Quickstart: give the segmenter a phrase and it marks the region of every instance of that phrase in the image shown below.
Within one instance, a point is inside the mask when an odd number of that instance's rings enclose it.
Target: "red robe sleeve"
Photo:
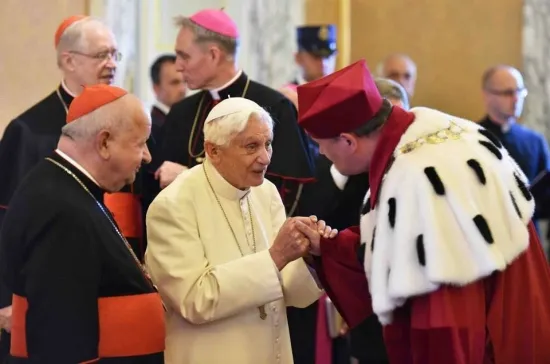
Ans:
[[[362,265],[357,258],[357,251],[360,240],[359,226],[355,226],[347,229],[339,233],[335,239],[321,239],[321,255],[316,263],[316,270],[319,278],[326,292],[346,322],[351,327],[355,327],[373,313],[371,303],[371,299],[365,273]]]
[[[491,302],[489,307],[487,320],[488,332],[493,342],[495,363],[550,364],[550,268],[538,238],[534,225],[529,223],[530,241],[528,250],[509,266],[506,270],[495,277]]]
[[[431,294],[420,296],[409,300],[405,306],[395,311],[393,324],[384,327],[384,337],[391,363],[416,364],[470,364],[475,363],[518,364],[550,364],[550,270],[532,223],[529,227],[531,239],[528,250],[503,271],[484,279],[462,287],[443,287]]]

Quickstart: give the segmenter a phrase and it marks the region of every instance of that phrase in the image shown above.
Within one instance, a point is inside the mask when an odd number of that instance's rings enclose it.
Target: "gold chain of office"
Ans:
[[[193,153],[193,142],[195,138],[195,132],[201,133],[200,131],[196,131],[205,97],[208,92],[203,92],[203,93],[199,102],[198,108],[195,115],[188,143],[188,153],[191,158],[195,158],[198,164],[204,162],[204,146],[198,154]],[[242,94],[240,97],[244,98],[248,90],[250,83],[250,78],[247,77],[247,80]]]
[[[222,205],[216,192],[215,191],[207,173],[205,165],[202,165],[204,174],[211,190],[214,195],[217,202],[228,225],[240,252],[242,257],[245,256],[235,232]],[[247,239],[247,244],[255,254],[257,252],[254,225],[252,217],[252,211],[249,198],[248,196],[246,197],[248,209],[250,222],[252,231],[252,245],[251,247],[248,241],[248,236]],[[259,315],[262,320],[266,320],[267,316],[265,305],[261,305],[263,306],[258,307]]]
[[[58,162],[48,157],[45,159],[57,166],[63,170],[68,174],[91,196],[94,201],[98,206],[110,223],[113,228],[124,244],[146,280],[151,286],[151,288],[158,292],[157,287],[153,283],[150,276],[135,254],[127,240],[118,228],[105,209],[99,201],[95,197],[82,181],[71,171],[67,168]]]

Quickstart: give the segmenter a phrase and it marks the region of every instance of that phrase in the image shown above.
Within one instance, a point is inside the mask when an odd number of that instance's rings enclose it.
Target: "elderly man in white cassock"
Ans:
[[[293,218],[286,220],[285,210],[280,196],[274,184],[264,178],[272,153],[273,121],[269,114],[255,102],[242,98],[228,98],[213,108],[206,119],[204,129],[206,158],[205,162],[178,176],[176,180],[160,193],[151,205],[147,215],[148,247],[146,254],[147,266],[167,306],[167,333],[165,359],[167,364],[223,363],[248,364],[293,363],[285,306],[305,307],[313,303],[322,293],[303,258],[308,254],[311,241],[297,231],[307,225],[317,226],[316,241],[321,236],[334,237],[337,232],[314,218]]]

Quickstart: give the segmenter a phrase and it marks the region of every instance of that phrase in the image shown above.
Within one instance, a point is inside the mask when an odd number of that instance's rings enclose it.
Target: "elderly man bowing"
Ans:
[[[234,363],[245,364],[292,363],[292,357],[285,306],[306,307],[319,298],[321,292],[304,261],[300,258],[307,254],[310,242],[294,228],[301,223],[298,218],[286,220],[284,205],[274,184],[263,178],[270,162],[273,121],[269,114],[254,102],[243,98],[230,98],[216,105],[206,119],[204,130],[206,161],[181,175],[156,197],[148,212],[147,221],[149,245],[146,254],[146,263],[168,308],[166,363]],[[319,221],[320,230],[326,236],[336,233]]]

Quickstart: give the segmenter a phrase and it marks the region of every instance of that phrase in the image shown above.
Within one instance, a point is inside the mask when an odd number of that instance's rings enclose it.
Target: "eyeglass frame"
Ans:
[[[119,62],[122,58],[122,54],[121,52],[117,50],[111,51],[105,51],[99,52],[95,54],[89,54],[82,52],[72,50],[68,52],[71,53],[79,55],[99,61],[103,62],[112,59],[116,62]]]
[[[493,95],[497,96],[512,97],[517,96],[521,98],[525,98],[528,94],[528,89],[524,87],[522,88],[503,90],[484,89],[488,92]]]

